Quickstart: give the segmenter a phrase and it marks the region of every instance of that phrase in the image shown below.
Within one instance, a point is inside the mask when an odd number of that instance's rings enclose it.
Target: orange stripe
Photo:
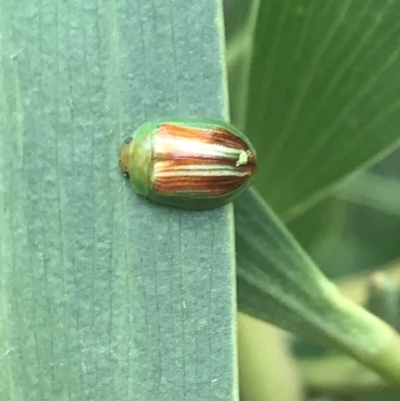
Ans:
[[[160,193],[167,193],[171,194],[176,193],[185,193],[190,192],[197,193],[200,195],[206,194],[211,196],[224,195],[228,194],[236,190],[246,183],[250,176],[248,175],[243,177],[229,176],[207,176],[199,177],[185,176],[177,178],[178,177],[161,177],[157,179],[154,185],[154,189]]]
[[[205,143],[222,145],[228,148],[246,150],[248,149],[248,145],[239,137],[224,128],[219,127],[215,127],[204,129],[183,126],[170,123],[164,123],[159,126],[157,135],[177,138],[197,140]]]

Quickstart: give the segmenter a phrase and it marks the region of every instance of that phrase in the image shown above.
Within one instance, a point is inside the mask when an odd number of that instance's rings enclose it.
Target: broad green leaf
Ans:
[[[328,281],[271,210],[254,191],[248,191],[237,200],[235,210],[238,284],[238,296],[239,310],[250,315],[310,339],[324,342],[345,352],[379,373],[388,380],[400,386],[400,336],[387,324],[341,295],[333,284]]]
[[[0,399],[13,401],[96,400],[237,400],[236,375],[233,225],[231,205],[208,213],[184,212],[156,206],[135,195],[118,172],[118,150],[122,142],[140,123],[160,116],[193,114],[226,117],[227,104],[223,58],[222,8],[218,0],[177,0],[172,2],[129,0],[104,1],[0,0]]]
[[[235,108],[231,116],[253,140],[259,156],[259,170],[255,185],[276,211],[287,219],[302,211],[313,202],[326,194],[344,177],[359,167],[376,160],[398,145],[400,136],[400,74],[400,53],[397,39],[400,34],[400,3],[394,0],[376,1],[354,0],[337,1],[333,0],[294,0],[290,1],[269,0],[259,2],[252,46],[244,49],[243,57],[250,57],[249,79],[247,94],[239,93],[239,100],[233,101]],[[231,71],[231,81],[235,82],[235,72]]]

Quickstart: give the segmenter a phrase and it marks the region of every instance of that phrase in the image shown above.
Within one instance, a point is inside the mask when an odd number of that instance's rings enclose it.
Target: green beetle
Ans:
[[[138,193],[157,203],[185,209],[200,210],[212,209],[227,204],[236,198],[251,182],[257,167],[256,152],[246,136],[231,124],[213,119],[189,117],[166,117],[142,124],[123,144],[119,156],[119,165],[124,177],[128,179]]]

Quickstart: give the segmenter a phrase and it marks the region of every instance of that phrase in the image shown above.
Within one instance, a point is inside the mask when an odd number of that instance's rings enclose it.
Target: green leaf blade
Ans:
[[[305,252],[285,228],[281,222],[254,191],[248,191],[235,202],[235,216],[237,223],[236,237],[238,273],[238,299],[239,309],[243,312],[289,331],[340,349],[376,371],[393,383],[400,386],[400,354],[399,350],[400,336],[388,325],[341,295],[333,284],[325,278]]]
[[[118,0],[114,2],[78,1],[11,2],[0,0],[0,206],[0,400],[103,400],[200,399],[237,400],[234,262],[232,206],[202,213],[180,211],[154,205],[136,195],[123,179],[118,169],[118,152],[123,140],[145,121],[171,114],[195,114],[226,119],[227,104],[223,58],[222,10],[219,1],[207,0],[191,3],[185,0],[168,3]]]
[[[400,25],[396,16],[399,10],[397,2],[389,1],[383,4],[358,0],[351,0],[343,2],[260,2],[254,37],[247,104],[245,131],[253,140],[259,156],[259,172],[256,183],[257,187],[278,213],[290,217],[300,212],[321,196],[328,192],[342,179],[355,170],[380,158],[399,145],[399,125],[397,117],[400,109],[398,69],[400,65],[400,53],[395,39],[400,31]]]

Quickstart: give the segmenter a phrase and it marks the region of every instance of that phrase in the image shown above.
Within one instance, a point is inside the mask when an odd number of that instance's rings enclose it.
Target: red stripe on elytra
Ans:
[[[157,178],[154,184],[154,190],[160,193],[174,194],[175,193],[186,193],[190,192],[196,194],[202,195],[219,196],[228,194],[239,188],[244,184],[245,184],[251,175],[247,175],[242,177],[234,176],[209,176],[195,177],[191,176],[173,177],[163,177]]]
[[[220,127],[199,128],[183,126],[171,123],[165,123],[160,125],[159,124],[157,135],[163,138],[163,136],[198,141],[205,143],[221,145],[228,148],[245,150],[249,149],[247,143],[239,137],[233,134],[227,129]]]

